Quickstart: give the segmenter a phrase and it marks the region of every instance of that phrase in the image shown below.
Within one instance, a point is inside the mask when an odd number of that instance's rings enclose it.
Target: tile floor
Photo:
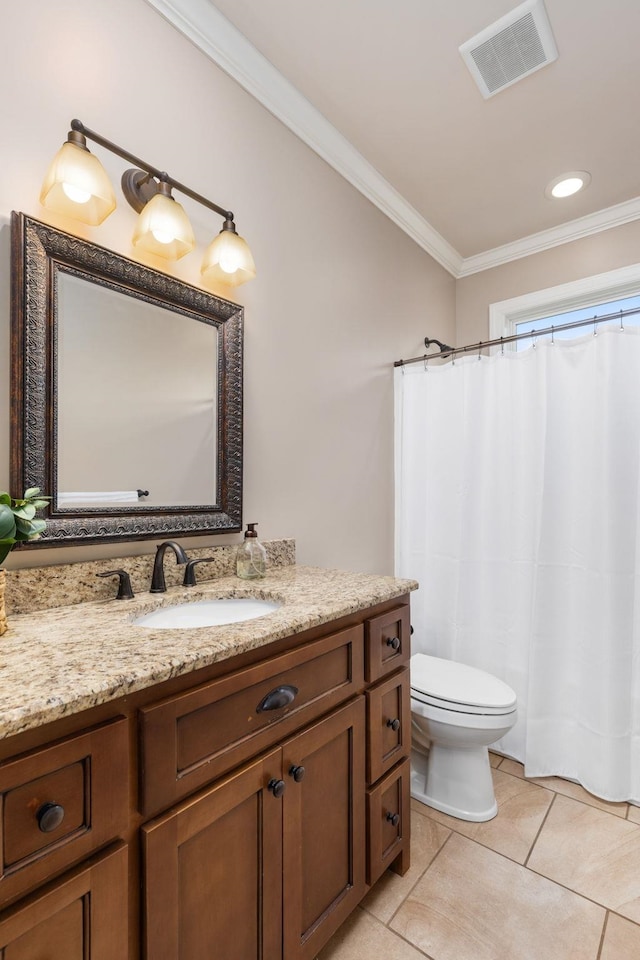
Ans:
[[[457,820],[412,801],[412,867],[403,878],[388,871],[324,949],[317,960],[559,960],[640,960],[640,808],[596,799],[578,785],[558,778],[525,779],[522,765],[492,753],[491,760],[499,812],[495,819],[481,825]]]

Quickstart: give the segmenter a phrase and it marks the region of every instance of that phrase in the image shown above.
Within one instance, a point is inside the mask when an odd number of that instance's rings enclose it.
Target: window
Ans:
[[[577,309],[534,320],[514,321],[514,333],[518,334],[547,329],[551,326],[556,326],[581,320],[592,320],[596,317],[603,317],[617,312],[638,309],[639,313],[621,318],[616,318],[602,321],[599,325],[604,326],[640,326],[640,294],[635,296]],[[586,327],[553,331],[554,339],[569,339],[582,336],[590,329]],[[532,344],[533,338],[529,340],[525,339],[515,342],[516,350],[528,349]],[[551,333],[542,334],[542,338],[551,338]]]
[[[496,339],[571,322],[640,307],[640,263],[632,266],[508,300],[490,305],[490,338]],[[587,327],[564,331],[554,331],[554,338],[583,336]],[[623,318],[623,326],[640,326],[640,313]],[[526,339],[507,345],[513,349],[529,349],[530,341]],[[620,323],[620,318],[602,324],[615,325]]]

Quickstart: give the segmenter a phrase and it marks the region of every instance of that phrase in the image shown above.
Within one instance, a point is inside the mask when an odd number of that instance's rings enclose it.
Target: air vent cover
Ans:
[[[528,0],[458,48],[477,84],[484,98],[488,98],[556,59],[558,55],[550,25],[542,0]]]

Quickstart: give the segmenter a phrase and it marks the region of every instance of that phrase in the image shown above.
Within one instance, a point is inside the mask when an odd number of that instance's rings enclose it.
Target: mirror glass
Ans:
[[[61,271],[58,275],[57,398],[58,506],[63,509],[116,502],[152,506],[213,504],[216,498],[217,327],[108,289]]]
[[[12,490],[38,486],[52,498],[45,535],[30,546],[237,531],[242,527],[242,307],[22,215],[12,215]]]

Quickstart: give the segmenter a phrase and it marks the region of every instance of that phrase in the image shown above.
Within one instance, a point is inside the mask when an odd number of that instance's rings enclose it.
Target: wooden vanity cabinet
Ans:
[[[8,754],[12,741],[0,742],[0,793],[5,785],[3,825],[21,823],[35,802],[42,806],[39,777],[69,795],[68,822],[48,845],[29,824],[23,837],[11,836],[4,846],[21,868],[0,883],[0,958],[12,960],[198,960],[213,956],[231,960],[312,960],[387,866],[403,874],[409,867],[408,751],[410,742],[408,600],[405,596],[368,609],[134,694],[14,738],[18,762]],[[88,761],[86,747],[104,748]],[[32,786],[21,794],[21,773]],[[100,800],[90,787],[101,783]]]
[[[365,892],[364,698],[359,697],[274,750],[142,828],[145,871],[145,955],[148,960],[194,960],[213,955],[230,960],[311,960],[360,900]]]

